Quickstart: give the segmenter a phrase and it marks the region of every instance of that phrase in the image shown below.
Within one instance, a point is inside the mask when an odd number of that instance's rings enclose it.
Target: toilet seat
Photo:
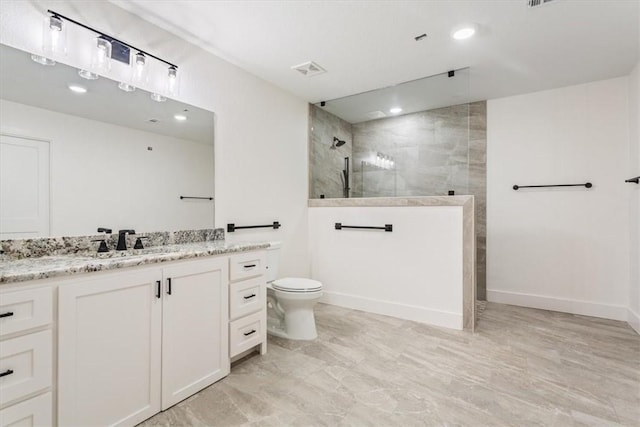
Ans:
[[[314,292],[322,290],[322,284],[315,280],[303,278],[284,278],[273,281],[271,284],[274,290],[285,292],[300,293]]]

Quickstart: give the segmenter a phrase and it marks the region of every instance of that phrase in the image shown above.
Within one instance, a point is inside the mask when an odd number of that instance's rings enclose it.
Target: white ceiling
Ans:
[[[526,0],[420,1],[270,1],[112,0],[116,4],[173,33],[310,102],[328,100],[441,73],[448,70],[470,67],[470,100],[482,100],[559,87],[629,74],[638,60],[640,12],[639,0],[555,0],[544,6],[529,8]],[[480,27],[475,38],[464,41],[453,40],[450,36],[452,28],[464,22],[474,22]],[[310,60],[315,61],[327,70],[326,74],[304,77],[290,67]],[[425,40],[416,42],[414,37],[423,33],[429,34]]]

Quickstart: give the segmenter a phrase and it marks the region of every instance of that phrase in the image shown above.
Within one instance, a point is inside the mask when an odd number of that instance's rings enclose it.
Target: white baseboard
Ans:
[[[513,305],[568,313],[610,319],[624,321],[628,321],[628,308],[624,306],[603,304],[591,302],[528,294],[497,290],[487,289],[487,301]]]
[[[630,326],[639,334],[640,334],[640,314],[637,313],[630,308],[628,308],[627,311],[627,321]]]
[[[405,319],[437,326],[460,330],[463,330],[463,318],[462,314],[431,309],[423,307],[410,305],[333,292],[324,292],[320,301],[328,304],[379,314]]]

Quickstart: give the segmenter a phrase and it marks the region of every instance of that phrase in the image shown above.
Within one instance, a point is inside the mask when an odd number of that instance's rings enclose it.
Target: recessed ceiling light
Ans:
[[[466,24],[455,28],[451,33],[452,37],[457,40],[462,40],[467,39],[473,36],[476,32],[477,27],[473,24]]]
[[[87,92],[87,89],[81,86],[72,84],[70,84],[69,83],[68,88],[75,93],[82,94]]]
[[[179,121],[183,121],[187,120],[187,117],[184,115],[180,114],[176,114],[175,116],[174,114],[174,118]]]
[[[389,110],[390,113],[395,114],[399,113],[403,111],[402,108],[398,107],[394,107]]]

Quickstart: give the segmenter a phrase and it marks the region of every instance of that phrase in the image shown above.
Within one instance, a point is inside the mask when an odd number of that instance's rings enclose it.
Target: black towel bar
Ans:
[[[391,224],[387,224],[386,223],[384,227],[370,226],[354,226],[342,225],[342,223],[335,223],[335,229],[337,230],[346,229],[344,228],[351,229],[364,229],[383,230],[386,232],[392,232],[393,230],[393,225]]]
[[[522,186],[516,185],[512,186],[513,190],[517,190],[521,188],[536,188],[557,187],[577,187],[575,186],[582,187],[590,188],[594,185],[593,184],[589,182],[582,184],[565,184],[543,185],[534,185]]]
[[[209,200],[213,200],[213,197],[202,197],[184,196],[180,196],[180,198],[181,200],[186,199],[196,199]]]
[[[278,229],[282,226],[281,225],[278,221],[274,221],[272,224],[266,225],[262,225],[240,226],[236,226],[235,224],[231,223],[227,224],[227,232],[233,232],[236,230],[242,229],[263,228],[269,228]]]
[[[630,183],[640,184],[640,176],[636,176],[638,177],[632,178],[625,180],[625,182]]]

